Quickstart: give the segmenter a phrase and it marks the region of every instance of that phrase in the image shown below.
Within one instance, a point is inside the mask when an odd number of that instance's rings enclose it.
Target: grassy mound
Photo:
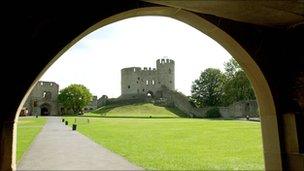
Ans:
[[[179,110],[175,108],[164,107],[153,105],[155,104],[147,103],[138,103],[134,104],[122,104],[108,105],[100,108],[90,113],[86,113],[85,115],[87,116],[94,115],[94,116],[99,115],[109,117],[150,117],[154,118],[165,117],[175,117],[184,116],[184,113]]]

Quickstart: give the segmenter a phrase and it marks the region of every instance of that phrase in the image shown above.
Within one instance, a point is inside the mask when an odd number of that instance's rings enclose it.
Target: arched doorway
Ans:
[[[41,116],[49,116],[51,112],[51,105],[44,103],[46,104],[42,104],[40,107],[40,112]]]
[[[35,80],[36,83],[44,72],[67,50],[79,40],[97,29],[106,25],[123,19],[137,16],[152,15],[158,15],[171,17],[186,23],[203,32],[215,40],[230,52],[233,57],[235,58],[245,71],[253,86],[259,103],[261,116],[263,139],[265,158],[266,169],[281,169],[281,162],[279,138],[278,133],[276,113],[273,100],[272,95],[267,82],[263,74],[257,65],[250,56],[233,38],[213,24],[202,18],[190,12],[178,9],[167,7],[153,7],[149,8],[143,8],[132,10],[118,14],[101,21],[88,29],[77,37],[56,55],[50,63],[44,69]],[[34,87],[32,86],[29,91]],[[22,104],[19,106],[23,106],[23,102]]]
[[[47,107],[42,107],[41,110],[41,114],[42,116],[46,116],[49,115],[49,111]]]
[[[154,95],[152,91],[148,91],[146,94],[146,97],[149,98],[154,98]]]

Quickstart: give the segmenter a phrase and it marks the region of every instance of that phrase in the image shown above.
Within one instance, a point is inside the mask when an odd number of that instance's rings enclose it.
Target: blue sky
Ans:
[[[215,41],[194,28],[184,23],[168,17],[148,16],[143,17],[136,17],[123,20],[116,22],[101,28],[93,32],[79,41],[59,58],[47,71],[40,80],[57,82],[61,89],[73,83],[83,84],[90,89],[91,93],[99,97],[105,94],[111,97],[118,97],[120,94],[120,68],[137,66],[140,67],[155,67],[157,59],[165,57],[175,60],[175,86],[177,90],[182,92],[186,95],[190,95],[191,85],[194,80],[198,78],[201,72],[205,69],[211,67],[223,70],[223,63],[230,59],[231,55]]]

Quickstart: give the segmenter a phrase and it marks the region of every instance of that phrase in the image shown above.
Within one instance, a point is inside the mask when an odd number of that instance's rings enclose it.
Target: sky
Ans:
[[[59,84],[59,88],[62,89],[73,83],[85,85],[93,95],[101,96],[106,95],[111,98],[117,97],[121,95],[120,80],[120,69],[127,67],[156,67],[156,60],[162,58],[167,58],[175,60],[175,89],[186,95],[191,95],[191,86],[193,81],[198,78],[201,72],[207,68],[217,68],[224,71],[224,62],[226,62],[232,57],[225,49],[211,38],[192,27],[184,23],[169,17],[151,16],[144,16],[142,17],[134,17],[116,22],[103,27],[91,33],[80,40],[62,55],[44,74],[40,80],[43,81],[53,81]]]

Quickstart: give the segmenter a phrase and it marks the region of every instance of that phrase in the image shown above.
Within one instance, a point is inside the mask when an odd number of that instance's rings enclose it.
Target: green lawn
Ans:
[[[19,117],[18,123],[17,126],[17,162],[21,159],[22,155],[26,152],[34,139],[46,122],[46,119],[44,118],[38,117],[40,118],[28,117]]]
[[[99,115],[97,116],[114,117],[158,117],[176,117],[184,115],[182,112],[177,109],[173,108],[166,107],[156,106],[150,103],[135,103],[137,104],[133,104],[121,105],[122,104],[114,105],[108,105],[94,111],[85,115],[90,116],[94,116]]]
[[[133,163],[146,169],[169,170],[242,170],[263,170],[264,166],[261,137],[260,123],[256,122],[229,120],[216,120],[198,119],[176,118],[100,118],[88,117],[90,121],[88,124],[86,117],[81,117],[77,118],[77,130],[91,139],[109,149],[125,157]],[[74,123],[74,117],[66,117],[70,123]]]

